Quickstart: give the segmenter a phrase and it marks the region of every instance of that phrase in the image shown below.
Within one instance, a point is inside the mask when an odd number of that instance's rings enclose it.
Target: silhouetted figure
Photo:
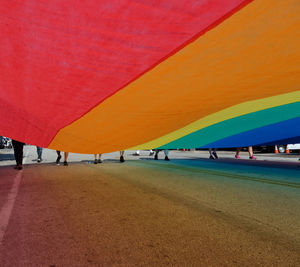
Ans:
[[[14,140],[12,140],[12,143],[14,151],[15,161],[16,159],[16,164],[15,169],[22,170],[23,153],[23,148],[24,144],[25,143]]]
[[[43,148],[41,147],[36,146],[37,150],[37,156],[38,156],[37,161],[39,164],[42,160],[42,154]]]
[[[94,155],[94,164],[101,163],[103,162],[101,158],[102,156],[101,152],[100,154],[95,154]],[[98,159],[97,160],[97,155],[98,155]]]
[[[67,161],[69,152],[64,152],[64,160],[63,164],[64,166],[68,166],[68,162]],[[57,150],[56,153],[57,151],[57,155],[56,164],[59,165],[60,165],[61,153],[62,152]]]
[[[120,151],[120,161],[121,163],[125,162],[124,156],[124,152],[126,151]]]
[[[159,149],[155,149],[154,152],[155,150],[155,154],[154,159],[157,160],[158,160],[158,155],[161,150]],[[167,161],[171,160],[168,158],[168,151],[169,153],[168,149],[164,149],[165,159]]]
[[[209,159],[218,159],[217,150],[216,148],[209,148],[209,152],[210,156]]]
[[[256,158],[253,154],[253,150],[252,146],[250,146],[248,147],[249,159],[254,160],[256,160]],[[240,154],[241,147],[238,147],[236,150],[235,158],[238,159],[240,159],[239,152]]]

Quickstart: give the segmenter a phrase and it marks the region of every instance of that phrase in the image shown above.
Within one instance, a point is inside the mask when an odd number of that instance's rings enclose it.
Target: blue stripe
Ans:
[[[217,147],[215,148],[238,147],[245,147],[253,145],[264,145],[266,144],[271,145],[287,143],[300,143],[300,117],[281,122],[259,128],[228,137],[206,145],[202,148]]]

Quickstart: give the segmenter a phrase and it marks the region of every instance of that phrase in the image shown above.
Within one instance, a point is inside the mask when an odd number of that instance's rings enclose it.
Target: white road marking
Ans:
[[[16,175],[11,189],[8,195],[7,201],[6,202],[3,206],[0,212],[0,245],[2,245],[3,238],[7,228],[9,221],[14,205],[19,189],[20,183],[22,179],[22,175],[23,171],[21,169]],[[27,156],[28,156],[28,150],[27,148],[26,153],[23,162],[25,164]]]

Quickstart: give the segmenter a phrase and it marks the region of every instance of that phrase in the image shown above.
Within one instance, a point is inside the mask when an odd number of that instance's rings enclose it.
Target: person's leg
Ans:
[[[218,159],[217,150],[216,148],[213,148],[213,152],[212,153],[215,159]]]
[[[161,150],[157,149],[156,148],[155,153],[154,159],[157,160],[158,160],[158,155],[160,151]]]
[[[151,156],[155,153],[154,152],[151,148],[149,155],[150,156]]]
[[[253,156],[253,148],[254,147],[250,146],[248,148],[249,157]]]
[[[236,152],[235,157],[236,159],[240,159],[239,152],[240,154],[241,147],[237,147],[239,148],[236,148]]]
[[[97,158],[97,154],[94,154],[94,164],[97,164],[98,162]]]
[[[102,163],[102,159],[100,158],[102,158],[102,154],[98,154],[99,156],[98,163]]]
[[[253,154],[253,147],[251,146],[248,147],[249,159],[256,159],[256,158]]]
[[[209,159],[215,159],[213,155],[213,152],[212,148],[209,148]]]
[[[165,156],[165,160],[169,161],[168,154],[169,150],[168,152],[168,149],[165,149],[164,152]]]
[[[23,155],[23,143],[19,143],[18,146],[17,151],[18,149],[18,167],[19,165],[18,169],[22,169]]]
[[[14,152],[16,162],[16,166],[15,168],[20,170],[22,169],[23,153],[23,148],[24,144],[20,142],[14,140],[12,141]]]
[[[56,150],[57,156],[56,163],[58,166],[61,158],[61,151]]]
[[[16,159],[17,165],[22,165],[23,155],[23,146],[18,143],[16,147]]]
[[[64,166],[67,166],[68,165],[67,161],[69,153],[70,152],[64,152]]]
[[[124,162],[125,161],[124,156],[124,151],[120,151],[120,162]]]
[[[41,162],[42,160],[42,152],[43,148],[42,147],[38,147],[37,145],[36,149],[37,147],[37,156],[38,154],[37,162]]]
[[[12,139],[12,144],[14,152],[15,162],[16,160],[16,166],[18,166],[19,159],[17,145],[17,141],[13,140]]]

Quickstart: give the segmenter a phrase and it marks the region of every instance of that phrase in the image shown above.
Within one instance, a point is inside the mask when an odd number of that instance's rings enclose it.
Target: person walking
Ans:
[[[169,153],[168,149],[164,149],[164,152],[165,156],[164,160],[169,161],[170,159],[168,157],[168,151]],[[160,149],[156,149],[155,152],[155,154],[154,159],[157,160],[158,160],[158,155],[161,150]]]
[[[94,164],[101,163],[103,162],[101,158],[102,156],[102,154],[98,154],[94,154]],[[97,160],[97,155],[98,155],[98,159]]]
[[[209,159],[214,159],[212,160],[217,159],[218,159],[218,156],[216,151],[218,150],[215,148],[209,148],[209,155],[210,153]]]
[[[125,151],[120,151],[120,161],[121,163],[125,162],[124,155]]]
[[[37,152],[37,161],[39,164],[42,160],[42,154],[43,148],[38,146],[36,146]]]
[[[253,154],[253,147],[251,146],[248,147],[249,159],[254,160],[256,160],[256,158]],[[239,152],[240,154],[241,147],[238,147],[236,150],[235,158],[238,159],[240,159]]]
[[[22,170],[23,166],[22,167],[23,155],[23,151],[24,143],[16,140],[12,140],[12,145],[14,150],[14,154],[16,162],[16,164],[15,169]]]
[[[64,152],[64,160],[63,164],[64,166],[68,166],[68,162],[67,161],[69,152]],[[59,165],[60,165],[61,153],[61,151],[56,150],[57,154],[56,164]]]

